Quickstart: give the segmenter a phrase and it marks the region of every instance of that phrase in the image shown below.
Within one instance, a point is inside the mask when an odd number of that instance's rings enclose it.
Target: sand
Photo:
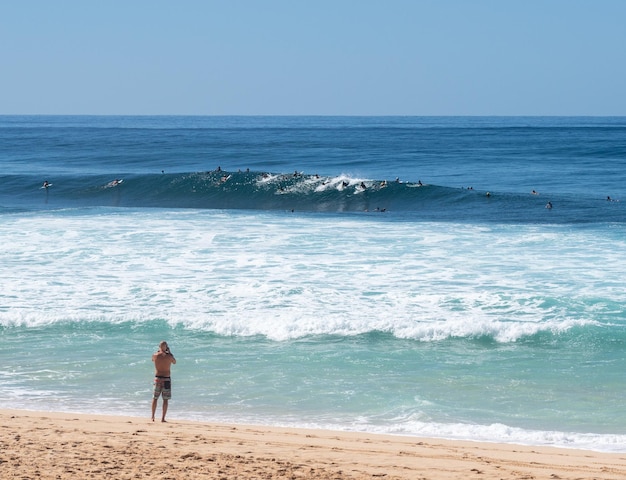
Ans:
[[[244,425],[230,425],[174,420],[162,423],[143,418],[9,410],[0,410],[0,478],[5,479],[162,479],[384,479],[552,479],[626,479],[626,454],[605,453],[559,448],[535,447],[368,434]]]

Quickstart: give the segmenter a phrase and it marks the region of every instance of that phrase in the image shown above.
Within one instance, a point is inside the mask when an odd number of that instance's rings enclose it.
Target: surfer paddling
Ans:
[[[159,396],[163,396],[162,415],[162,422],[166,421],[165,419],[168,408],[169,399],[171,398],[171,384],[170,369],[171,365],[176,364],[176,360],[169,348],[167,342],[163,341],[159,344],[159,350],[151,356],[155,366],[155,374],[152,407],[152,421],[154,421]]]
[[[117,178],[113,180],[105,185],[104,188],[109,188],[114,187],[120,185],[123,181],[123,179],[117,179]]]

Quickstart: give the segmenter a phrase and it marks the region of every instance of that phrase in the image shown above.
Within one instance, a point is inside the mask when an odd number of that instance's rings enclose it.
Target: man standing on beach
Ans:
[[[161,394],[163,398],[162,413],[162,422],[165,422],[169,399],[171,398],[171,388],[170,365],[176,364],[176,360],[169,348],[167,342],[163,341],[159,344],[159,350],[151,356],[155,366],[155,371],[154,388],[152,406],[152,420],[154,422],[158,399]]]

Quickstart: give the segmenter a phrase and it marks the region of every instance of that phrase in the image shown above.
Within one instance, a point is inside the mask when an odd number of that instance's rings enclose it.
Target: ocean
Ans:
[[[167,418],[328,429],[626,452],[626,410],[624,403],[626,360],[626,117],[198,117],[0,116],[0,325],[3,408],[127,415],[149,418],[153,375],[151,356],[161,340],[167,340],[178,361],[172,369],[173,396]]]

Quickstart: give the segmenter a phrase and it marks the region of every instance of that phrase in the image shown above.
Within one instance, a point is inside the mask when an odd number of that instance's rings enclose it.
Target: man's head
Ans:
[[[169,350],[169,349],[168,345],[166,341],[161,341],[159,345],[159,349],[163,352],[168,352]]]

